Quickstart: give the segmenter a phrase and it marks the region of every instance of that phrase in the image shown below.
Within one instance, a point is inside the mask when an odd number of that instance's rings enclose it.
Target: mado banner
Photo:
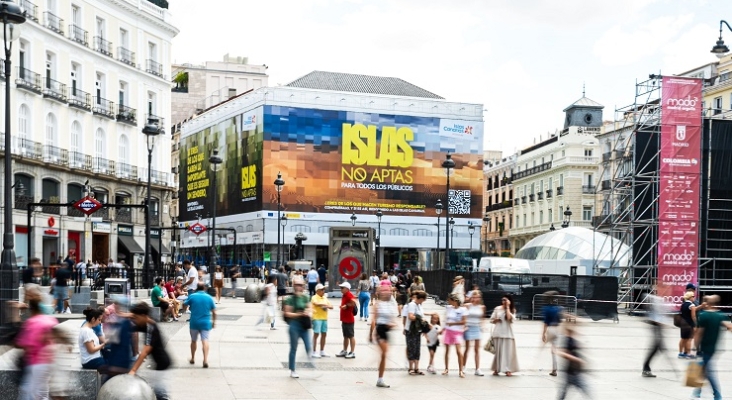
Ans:
[[[698,284],[698,255],[699,225],[702,119],[702,80],[697,78],[663,77],[662,83],[659,182],[659,228],[657,289],[666,302],[677,304],[682,302],[685,288],[688,283]]]

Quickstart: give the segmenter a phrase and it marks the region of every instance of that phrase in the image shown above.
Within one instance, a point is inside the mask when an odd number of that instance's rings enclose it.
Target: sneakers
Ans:
[[[64,312],[64,314],[70,314],[72,313],[69,307],[68,306]]]
[[[318,352],[314,352],[311,354],[311,358],[321,358],[321,356]]]
[[[436,372],[433,366],[431,365],[430,364],[427,368],[427,371],[432,374],[436,374]]]
[[[484,375],[480,369],[476,369],[474,374],[477,376],[484,376]]]
[[[643,377],[651,378],[655,378],[657,376],[650,371],[643,371],[642,374]]]
[[[177,322],[180,320],[176,317],[173,317],[173,321]]]
[[[344,350],[343,350],[335,355],[337,356],[335,357],[346,357],[349,353]]]
[[[679,359],[683,359],[687,358],[687,354],[685,353],[679,353],[678,356]]]
[[[377,387],[386,388],[390,388],[390,385],[386,384],[383,380],[378,380],[376,384]]]
[[[330,355],[324,351],[321,351],[320,353],[320,357],[330,357]]]
[[[275,327],[270,327],[270,330],[277,330],[277,328]]]
[[[299,375],[293,370],[291,370],[290,375],[291,378],[299,378]]]
[[[356,354],[352,352],[348,352],[344,357],[347,359],[353,359],[357,356],[354,355]]]

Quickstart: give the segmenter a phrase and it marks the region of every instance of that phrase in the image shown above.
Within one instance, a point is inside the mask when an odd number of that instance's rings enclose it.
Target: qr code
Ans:
[[[449,190],[449,213],[452,215],[469,215],[471,206],[471,190]]]

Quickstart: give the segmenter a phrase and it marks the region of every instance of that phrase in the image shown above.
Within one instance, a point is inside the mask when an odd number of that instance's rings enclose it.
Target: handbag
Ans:
[[[699,388],[703,386],[705,378],[702,363],[698,362],[690,362],[687,368],[685,379],[685,386],[690,387]]]
[[[307,330],[311,329],[312,327],[312,322],[311,318],[307,316],[302,316],[304,317],[300,317],[299,319],[302,329]]]
[[[485,347],[484,345],[484,350],[492,354],[495,354],[496,351],[494,341],[492,337],[486,341]]]
[[[675,327],[679,327],[679,328],[686,324],[681,315],[682,314],[675,314],[673,318],[673,324]]]

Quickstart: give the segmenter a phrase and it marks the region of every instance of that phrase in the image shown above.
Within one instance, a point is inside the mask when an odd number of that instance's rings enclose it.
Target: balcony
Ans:
[[[552,198],[553,194],[553,190],[552,189],[548,189],[547,191],[546,189],[546,197],[547,199]]]
[[[94,157],[92,160],[92,172],[97,174],[110,175],[115,175],[115,162],[101,157]]]
[[[514,205],[518,206],[520,204],[520,200],[519,198],[515,198],[514,201]]]
[[[21,195],[15,195],[14,198],[14,208],[16,209],[23,210],[27,210],[28,204],[35,202],[33,196]]]
[[[67,207],[66,210],[66,214],[67,216],[76,217],[87,217],[85,216],[87,215],[73,207]]]
[[[149,2],[159,7],[164,9],[168,9],[168,1],[166,0],[146,0]]]
[[[76,25],[69,25],[69,39],[78,43],[88,48],[88,32],[80,27]]]
[[[43,13],[44,17],[44,26],[50,30],[64,36],[63,25],[63,19],[62,19],[50,12],[47,11]]]
[[[604,180],[602,181],[601,182],[601,190],[610,190],[611,188],[611,181],[609,180]]]
[[[545,194],[541,191],[537,192],[537,199],[539,200],[543,200],[543,195]]]
[[[153,114],[146,114],[145,119],[145,123],[149,120],[151,119],[156,120],[160,129],[164,129],[165,125],[164,118]]]
[[[118,208],[115,212],[115,218],[116,222],[128,223],[132,223],[132,213],[131,208]]]
[[[557,195],[559,196],[563,195],[563,188],[564,190],[563,186],[559,186],[558,188],[557,186]]]
[[[534,167],[518,172],[512,176],[512,180],[516,180],[520,179],[551,169],[552,165],[552,161],[547,162]]]
[[[109,208],[102,208],[98,210],[91,216],[98,218],[100,218],[104,221],[108,221],[110,220],[109,215]]]
[[[131,108],[123,105],[118,106],[117,114],[116,118],[118,122],[129,124],[135,126],[137,125],[136,114],[136,109]]]
[[[529,202],[534,202],[535,200],[535,196],[534,194],[530,194],[529,197]]]
[[[625,157],[626,150],[624,149],[619,149],[614,151],[615,153],[615,158],[617,159],[621,159]]]
[[[605,162],[610,161],[612,157],[612,152],[607,152],[602,154],[602,161]]]
[[[138,177],[138,172],[137,167],[127,163],[123,163],[119,162],[116,169],[116,175],[118,178],[136,180]]]
[[[135,53],[131,51],[124,47],[120,46],[119,48],[118,46],[118,54],[117,58],[120,62],[124,63],[133,67],[136,67],[135,58]]]
[[[92,170],[92,157],[83,153],[75,151],[71,151],[69,154],[69,167],[73,169],[77,169],[81,170],[90,171]]]
[[[560,166],[569,164],[574,165],[596,165],[599,161],[599,157],[585,156],[567,156],[554,160],[554,166]]]
[[[92,109],[91,98],[90,94],[79,89],[72,87],[69,93],[68,100],[69,106],[77,108],[86,111],[91,111]]]
[[[68,150],[64,149],[51,145],[43,145],[43,161],[50,164],[67,166],[69,162],[69,155]]]
[[[96,115],[100,115],[111,119],[115,119],[114,103],[106,99],[100,97],[94,96],[93,99],[93,105],[92,112]]]
[[[526,204],[527,202],[527,196],[522,196],[521,199],[521,204]]]
[[[159,63],[151,59],[147,59],[146,62],[146,72],[159,77],[164,78],[162,64]]]
[[[582,193],[585,194],[595,194],[596,192],[596,186],[594,185],[583,185],[582,188]]]
[[[22,158],[40,160],[43,156],[43,147],[41,143],[16,136],[12,137],[11,149],[11,153]],[[1,145],[4,152],[4,133],[0,137],[2,141]]]
[[[67,102],[67,89],[66,85],[47,76],[45,78],[45,83],[43,91],[43,97],[53,99],[65,103]]]
[[[58,195],[54,195],[56,196],[51,196],[48,200],[44,199],[41,199],[41,203],[57,204],[56,205],[45,205],[41,207],[41,212],[48,214],[60,215],[60,207],[58,204],[60,204],[60,199]]]
[[[25,11],[27,19],[33,20],[33,21],[37,23],[39,22],[38,17],[38,10],[36,5],[31,2],[27,0],[21,0],[19,3],[20,5]]]
[[[38,94],[42,94],[41,77],[40,75],[30,70],[24,68],[18,67],[17,70],[16,86],[19,88],[25,89]]]
[[[112,43],[99,36],[94,36],[94,50],[107,56],[112,57]]]
[[[152,183],[163,186],[168,186],[169,178],[169,173],[164,172],[152,169],[151,173]]]

